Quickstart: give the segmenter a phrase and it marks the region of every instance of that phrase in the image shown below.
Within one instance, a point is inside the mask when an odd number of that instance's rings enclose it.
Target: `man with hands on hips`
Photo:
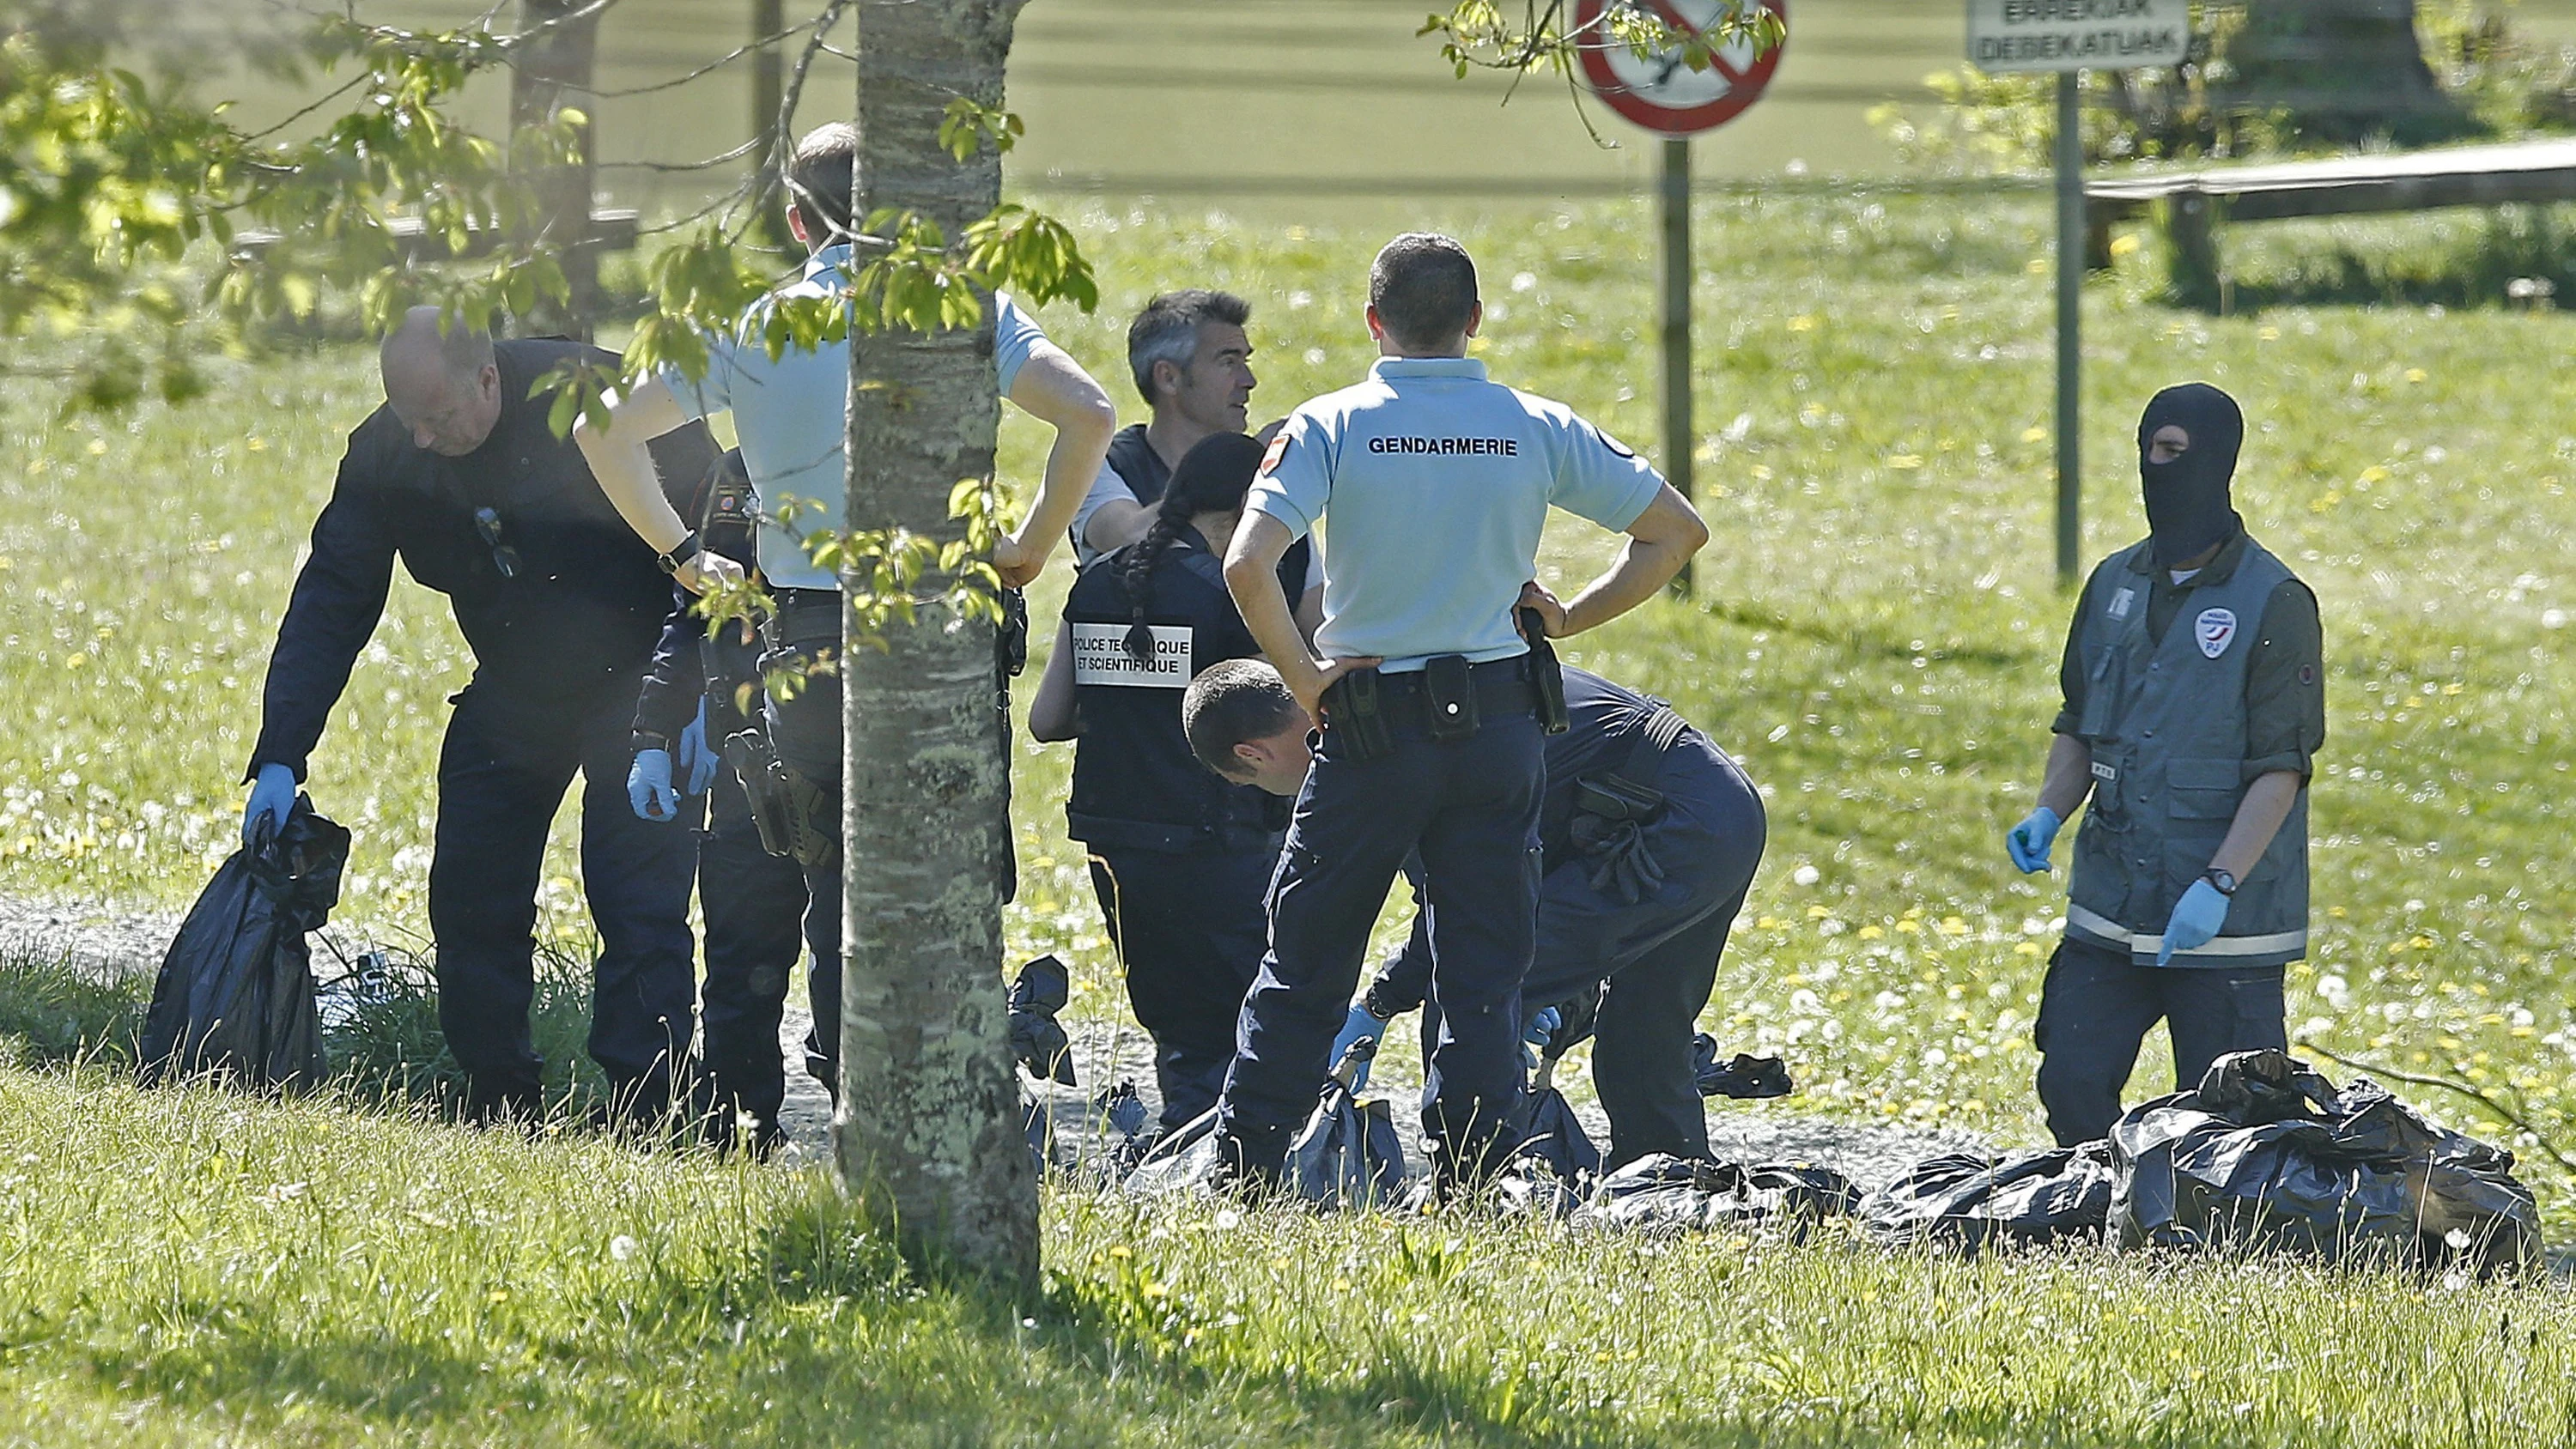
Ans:
[[[2307,779],[2324,734],[2321,633],[2314,593],[2245,531],[2229,494],[2244,423],[2233,398],[2197,382],[2164,390],[2149,403],[2139,428],[2140,469],[2150,536],[2097,565],[2082,594],[2060,670],[2063,702],[2037,805],[2005,838],[2011,863],[2028,874],[2045,870],[2062,821],[2090,801],[2074,850],[2065,936],[2047,974],[2034,1036],[2043,1058],[2037,1086],[2055,1138],[2064,1145],[2103,1137],[2121,1110],[2121,1096],[2146,1031],[2161,1017],[2171,1034],[2178,1090],[2195,1084],[2218,1055],[2286,1044],[2282,972],[2307,949]]]

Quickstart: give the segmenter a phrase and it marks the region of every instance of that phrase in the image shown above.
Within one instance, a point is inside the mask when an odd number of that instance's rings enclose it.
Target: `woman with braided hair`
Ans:
[[[1279,804],[1259,790],[1218,778],[1198,764],[1181,729],[1181,696],[1196,673],[1220,661],[1259,656],[1224,583],[1221,559],[1264,449],[1250,436],[1228,432],[1203,439],[1179,460],[1145,537],[1090,564],[1070,591],[1056,645],[1031,713],[1032,732],[1041,740],[1078,738],[1068,813],[1071,836],[1085,844],[1108,931],[1121,956],[1135,1015],[1154,1040],[1166,1131],[1212,1107],[1233,1051],[1236,1014],[1266,947],[1265,895],[1287,819]],[[1293,598],[1315,592],[1303,551],[1281,561],[1282,578]]]

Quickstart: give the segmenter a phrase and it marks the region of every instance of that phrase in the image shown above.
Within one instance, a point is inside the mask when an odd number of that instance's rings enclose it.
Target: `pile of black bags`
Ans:
[[[2513,1177],[2511,1153],[2433,1125],[2366,1078],[2341,1088],[2280,1050],[2222,1056],[2194,1089],[2145,1102],[2118,1119],[2107,1140],[1994,1160],[1954,1155],[1924,1160],[1867,1200],[1862,1219],[1874,1236],[1890,1241],[1930,1240],[1973,1251],[2000,1242],[2028,1244],[2075,1239],[2106,1240],[2122,1249],[2300,1250],[2340,1261],[2376,1259],[2412,1265],[2453,1264],[2483,1271],[2528,1259],[2539,1246],[2539,1219],[2531,1191]]]
[[[1869,1198],[1863,1208],[1864,1225],[1881,1240],[1893,1242],[1927,1240],[1973,1252],[1997,1243],[2032,1245],[2086,1237],[2099,1238],[2107,1218],[2115,1177],[2106,1141],[2021,1153],[1997,1160],[1971,1154],[1945,1154],[1923,1160]]]
[[[2296,1248],[2336,1258],[2379,1257],[2412,1264],[2455,1262],[2486,1269],[2521,1261],[2537,1250],[2540,1227],[2533,1194],[2512,1176],[2511,1153],[2435,1126],[2365,1078],[2341,1088],[2279,1050],[2232,1054],[2214,1064],[2197,1089],[2143,1103],[2116,1122],[2108,1139],[2117,1173],[2108,1225],[2121,1247]]]
[[[1643,1230],[1671,1234],[1708,1231],[1731,1227],[1780,1229],[1793,1239],[1802,1239],[1823,1220],[1853,1215],[1862,1197],[1850,1180],[1830,1168],[1800,1163],[1768,1163],[1749,1166],[1652,1154],[1626,1164],[1603,1178],[1588,1202],[1571,1213],[1574,1226]]]
[[[1866,1197],[1838,1171],[1805,1163],[1734,1164],[1651,1155],[1601,1176],[1598,1155],[1543,1066],[1518,1124],[1522,1148],[1497,1184],[1496,1207],[1589,1228],[1672,1234],[1755,1228],[1802,1239],[1829,1220],[1846,1219],[1881,1243],[1925,1243],[1965,1251],[2086,1241],[2131,1250],[2298,1250],[2335,1260],[2490,1270],[2530,1260],[2540,1243],[2534,1196],[2513,1177],[2511,1153],[2433,1125],[2367,1079],[2339,1087],[2279,1050],[2222,1056],[2195,1089],[2145,1102],[2122,1117],[2105,1140],[1996,1158],[1962,1153],[1928,1157]],[[1364,1042],[1336,1069],[1292,1155],[1289,1185],[1296,1197],[1317,1206],[1352,1207],[1396,1202],[1405,1167],[1386,1103],[1358,1101],[1349,1086],[1354,1066],[1376,1043]],[[1218,1177],[1212,1114],[1163,1140],[1127,1179],[1129,1191],[1158,1195]]]

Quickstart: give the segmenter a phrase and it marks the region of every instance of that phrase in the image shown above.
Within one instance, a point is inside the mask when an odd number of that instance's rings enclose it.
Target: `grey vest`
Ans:
[[[2145,626],[2153,577],[2131,568],[2149,546],[2143,541],[2097,566],[2078,628],[2087,695],[2076,733],[2091,749],[2094,790],[2074,846],[2068,934],[2152,963],[2173,906],[2207,868],[2232,823],[2250,781],[2245,689],[2264,609],[2277,586],[2294,577],[2286,566],[2250,538],[2230,579],[2193,589],[2158,645]],[[2276,966],[2305,956],[2308,912],[2307,795],[2302,789],[2287,819],[2230,904],[2221,935],[2195,951],[2176,954],[2177,967]]]

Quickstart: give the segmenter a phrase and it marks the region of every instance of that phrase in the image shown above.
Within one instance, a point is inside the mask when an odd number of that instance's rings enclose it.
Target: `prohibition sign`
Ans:
[[[1679,49],[1642,57],[1602,31],[1602,18],[1611,0],[1577,0],[1574,23],[1584,38],[1580,59],[1591,89],[1618,114],[1643,127],[1670,135],[1685,136],[1718,127],[1740,114],[1758,98],[1778,67],[1785,43],[1759,55],[1750,43],[1740,40],[1716,49],[1706,70],[1691,70]],[[1638,6],[1675,29],[1698,33],[1719,22],[1735,8],[1725,0],[1635,0]],[[1787,0],[1765,0],[1763,6],[1787,22]]]

